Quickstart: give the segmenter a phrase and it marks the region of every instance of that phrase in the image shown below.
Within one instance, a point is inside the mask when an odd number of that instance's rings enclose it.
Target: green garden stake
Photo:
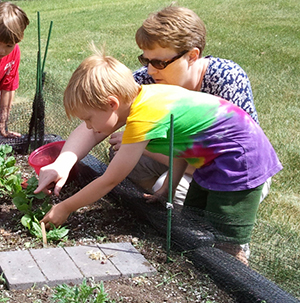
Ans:
[[[42,68],[41,72],[42,76],[43,76],[45,64],[46,59],[48,50],[49,43],[52,29],[53,21],[50,22],[50,26],[49,28],[47,41],[44,55]]]
[[[36,87],[36,91],[33,103],[33,110],[32,115],[29,126],[28,139],[27,145],[25,150],[28,151],[31,145],[31,138],[34,130],[34,149],[44,144],[44,125],[45,107],[43,97],[44,70],[50,39],[52,29],[53,21],[51,21],[48,33],[47,42],[44,55],[43,62],[41,60],[41,35],[40,18],[40,14],[41,13],[37,12],[38,41],[37,64]]]
[[[173,204],[172,189],[173,169],[173,155],[174,135],[174,118],[173,114],[171,114],[170,119],[170,135],[169,156],[169,184],[168,197],[168,201],[166,205],[167,209],[167,262],[171,261],[169,256],[170,254],[171,240],[171,224],[172,214]]]
[[[37,60],[36,79],[36,90],[35,99],[36,99],[39,93],[40,79],[40,71],[39,56],[39,52],[37,52]],[[32,123],[33,121],[32,130],[34,127],[35,131],[37,128],[38,122],[37,114],[38,108],[38,102],[35,100],[33,104],[33,115],[31,119],[33,119]],[[35,150],[38,146],[37,145],[37,131],[36,130],[34,134],[34,138],[35,138],[33,147]],[[31,131],[29,131],[29,140],[31,136]]]
[[[41,41],[40,24],[40,14],[41,13],[37,12],[38,32],[38,60],[37,65],[39,66],[38,77],[39,82],[38,83],[38,90],[40,93],[41,89],[42,84],[41,79],[42,81],[40,72],[41,70]]]

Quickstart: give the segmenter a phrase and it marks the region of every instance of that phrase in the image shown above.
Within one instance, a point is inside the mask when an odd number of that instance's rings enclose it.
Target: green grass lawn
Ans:
[[[300,108],[300,91],[299,86],[300,64],[300,5],[299,0],[256,0],[252,1],[242,0],[212,0],[194,1],[182,0],[177,3],[194,10],[204,20],[208,31],[207,44],[204,55],[210,54],[214,56],[233,60],[242,66],[248,74],[250,78],[261,125],[276,150],[284,168],[281,172],[274,177],[271,192],[260,208],[251,246],[252,251],[251,266],[259,272],[299,298],[300,298],[300,177],[300,124],[299,120]],[[63,91],[72,73],[82,60],[90,54],[89,43],[93,40],[97,46],[106,45],[107,52],[121,61],[133,70],[139,67],[137,57],[141,52],[135,44],[135,32],[149,13],[169,5],[171,1],[150,0],[145,2],[141,0],[118,0],[114,1],[104,0],[33,0],[29,1],[13,1],[27,12],[31,22],[25,33],[25,38],[20,44],[22,55],[20,70],[20,87],[18,91],[16,101],[26,107],[30,106],[35,92],[35,85],[37,42],[37,11],[40,11],[41,23],[42,51],[45,47],[50,21],[54,21],[46,65],[47,79],[45,94],[48,109],[46,122],[51,131],[62,133],[65,138],[78,121],[62,123],[66,118],[61,103]]]

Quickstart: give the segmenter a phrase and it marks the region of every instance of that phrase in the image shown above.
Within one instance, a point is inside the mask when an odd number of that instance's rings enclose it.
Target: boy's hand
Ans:
[[[68,170],[64,171],[62,170],[59,174],[57,167],[57,165],[53,164],[49,165],[41,168],[39,176],[39,184],[35,191],[33,192],[36,194],[42,191],[47,194],[49,195],[53,193],[57,196],[59,196],[60,191],[66,182],[69,174]]]
[[[65,206],[63,202],[59,202],[61,203],[54,205],[51,209],[44,217],[41,221],[42,222],[45,224],[46,229],[50,229],[51,228],[50,223],[54,224],[57,227],[62,225],[68,218],[70,214],[70,213]]]

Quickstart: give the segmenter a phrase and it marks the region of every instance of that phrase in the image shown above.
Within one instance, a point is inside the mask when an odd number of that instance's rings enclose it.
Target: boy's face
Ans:
[[[79,119],[85,122],[87,128],[92,130],[96,133],[101,133],[108,136],[109,135],[116,130],[116,126],[118,122],[118,117],[114,109],[109,106],[108,106],[107,110],[98,109],[90,108],[81,108],[77,115]]]
[[[10,54],[13,50],[15,46],[16,45],[12,43],[8,43],[0,42],[0,59],[1,59],[6,56]]]

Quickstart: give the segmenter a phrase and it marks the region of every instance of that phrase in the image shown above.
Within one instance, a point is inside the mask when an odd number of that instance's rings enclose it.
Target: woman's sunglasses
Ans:
[[[149,60],[148,58],[143,57],[143,54],[139,56],[138,57],[139,62],[144,66],[148,66],[150,64],[155,68],[161,70],[167,67],[167,66],[183,56],[185,54],[189,51],[187,50],[181,52],[180,53],[171,59],[166,61],[164,61],[156,59]]]

